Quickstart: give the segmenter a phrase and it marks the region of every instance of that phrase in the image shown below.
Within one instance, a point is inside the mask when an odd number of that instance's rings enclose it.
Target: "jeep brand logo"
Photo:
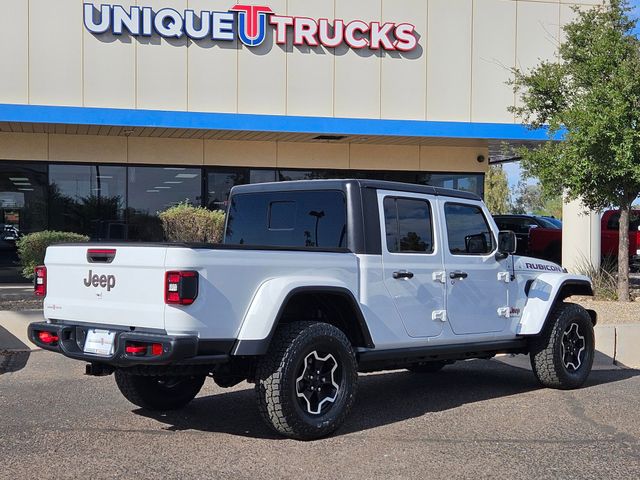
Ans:
[[[114,275],[104,275],[93,274],[92,270],[89,270],[88,275],[86,279],[84,279],[84,285],[87,287],[101,287],[105,288],[109,291],[116,286],[116,279]]]

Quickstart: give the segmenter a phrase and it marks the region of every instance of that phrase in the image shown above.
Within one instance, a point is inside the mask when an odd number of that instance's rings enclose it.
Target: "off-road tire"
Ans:
[[[573,389],[581,387],[589,376],[593,363],[595,347],[593,324],[587,311],[580,305],[561,302],[554,307],[546,324],[540,336],[532,339],[530,343],[530,361],[535,376],[539,383],[545,387],[559,389]],[[566,366],[562,344],[565,333],[573,324],[577,325],[580,334],[584,339],[585,348],[583,357],[578,368],[574,370]]]
[[[351,409],[355,400],[357,385],[357,363],[354,350],[346,335],[339,329],[326,323],[304,321],[287,324],[278,327],[267,354],[259,361],[256,370],[256,382],[255,389],[260,413],[265,422],[277,433],[292,438],[302,440],[311,440],[324,437],[332,433],[341,426]],[[297,381],[300,375],[306,372],[305,362],[314,351],[328,352],[335,357],[340,373],[339,388],[334,402],[328,405],[328,410],[313,416],[300,405],[301,401],[297,394]]]
[[[159,411],[175,410],[183,407],[193,400],[201,389],[205,379],[205,375],[189,376],[152,376],[131,374],[123,370],[115,370],[115,376],[116,384],[125,398],[135,405],[148,410]]]
[[[443,361],[434,361],[430,362],[423,362],[411,365],[405,369],[413,373],[418,373],[422,374],[427,373],[436,373],[442,370],[449,362]]]

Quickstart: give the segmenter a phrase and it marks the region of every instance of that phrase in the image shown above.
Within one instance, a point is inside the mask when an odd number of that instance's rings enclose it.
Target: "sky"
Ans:
[[[521,170],[518,162],[513,163],[505,164],[502,166],[507,174],[510,188],[514,189],[517,185],[520,178]],[[636,18],[640,18],[640,0],[630,0],[629,3],[633,8],[632,15]],[[636,26],[635,33],[637,36],[640,36],[640,20]]]

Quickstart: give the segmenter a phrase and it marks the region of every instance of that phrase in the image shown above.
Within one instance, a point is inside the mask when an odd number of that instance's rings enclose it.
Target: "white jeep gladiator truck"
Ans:
[[[231,192],[223,243],[219,245],[164,244],[71,244],[48,247],[44,266],[36,268],[35,292],[44,296],[44,321],[29,325],[30,338],[37,346],[85,362],[87,375],[115,375],[116,384],[128,400],[144,409],[165,410],[183,407],[197,395],[207,376],[224,388],[246,381],[254,383],[261,416],[277,433],[297,439],[315,439],[330,434],[342,424],[354,403],[359,372],[406,368],[415,374],[434,372],[455,361],[506,354],[529,354],[536,379],[545,387],[565,389],[581,387],[589,374],[593,363],[595,313],[564,300],[573,295],[593,295],[589,278],[570,274],[554,263],[514,255],[516,244],[514,232],[500,232],[480,198],[473,194],[425,186],[362,180],[321,180],[238,186]]]

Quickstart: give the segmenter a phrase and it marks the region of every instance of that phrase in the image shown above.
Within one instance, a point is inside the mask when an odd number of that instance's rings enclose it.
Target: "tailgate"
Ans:
[[[167,248],[160,246],[111,246],[105,245],[93,246],[89,244],[81,246],[54,246],[47,249],[45,264],[47,268],[47,291],[44,304],[44,316],[49,319],[112,325],[116,326],[164,329],[164,267]],[[89,258],[88,249],[113,250],[116,254],[99,255]],[[110,263],[105,263],[104,256],[113,258]]]

